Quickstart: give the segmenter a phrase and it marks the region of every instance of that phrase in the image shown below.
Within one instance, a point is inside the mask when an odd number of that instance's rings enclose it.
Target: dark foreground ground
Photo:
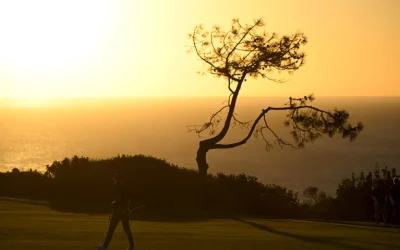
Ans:
[[[155,222],[131,220],[131,225],[136,244],[137,250],[190,250],[219,249],[240,250],[257,249],[261,250],[272,249],[400,249],[400,229],[381,227],[366,223],[348,223],[318,222],[294,220],[264,220],[240,218],[236,219],[207,220],[192,222]],[[40,250],[49,249],[66,250],[72,249],[76,250],[93,249],[93,244],[102,243],[108,226],[108,215],[88,215],[55,212],[43,204],[32,203],[25,201],[0,198],[0,241],[1,249],[18,249]],[[108,249],[126,249],[127,242],[121,226],[119,226]]]

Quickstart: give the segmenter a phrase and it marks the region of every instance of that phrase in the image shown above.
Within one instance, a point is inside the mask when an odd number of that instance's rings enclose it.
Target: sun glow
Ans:
[[[226,5],[225,1],[205,0],[200,4],[192,1],[173,0],[2,0],[0,6],[0,98],[29,99],[84,98],[114,97],[189,96],[228,96],[225,80],[208,76],[199,76],[196,72],[202,69],[202,63],[196,54],[185,53],[192,42],[186,37],[196,25],[203,24],[206,29],[219,24],[223,30],[229,29],[232,18],[238,18],[244,24],[251,24],[255,18],[263,17],[266,24],[266,33],[277,32],[279,36],[302,32],[309,38],[309,43],[302,49],[306,54],[306,64],[292,75],[281,75],[288,81],[283,84],[276,84],[264,79],[251,80],[241,89],[241,96],[301,96],[312,92],[318,97],[329,95],[339,96],[400,95],[396,66],[398,64],[400,37],[398,30],[400,19],[397,13],[400,8],[400,1],[390,1],[386,4],[379,4],[373,0],[336,1],[330,4],[323,4],[317,0],[309,0],[306,5],[300,1],[290,0],[289,8],[281,1],[266,1],[250,0],[244,5],[238,0],[234,0],[232,5]]]
[[[0,40],[0,65],[10,81],[15,82],[7,91],[9,97],[28,98],[43,98],[52,96],[57,89],[56,76],[61,78],[71,72],[76,73],[78,68],[89,64],[95,55],[101,48],[108,25],[112,5],[112,1],[68,1],[36,0],[34,1],[1,1],[0,6],[0,29],[2,36]]]

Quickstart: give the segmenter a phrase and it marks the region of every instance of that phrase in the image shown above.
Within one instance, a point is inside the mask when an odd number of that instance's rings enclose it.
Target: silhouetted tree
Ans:
[[[269,34],[258,30],[265,25],[261,19],[256,19],[252,25],[242,25],[238,19],[233,19],[231,28],[227,31],[222,30],[219,26],[214,26],[209,33],[201,26],[195,27],[193,34],[189,35],[193,42],[193,46],[189,51],[194,51],[205,64],[207,72],[218,77],[226,78],[229,92],[229,97],[226,105],[221,108],[211,116],[210,120],[201,125],[188,126],[189,131],[194,131],[198,134],[208,130],[211,137],[207,139],[200,141],[196,159],[200,174],[205,177],[209,167],[206,157],[209,150],[234,148],[244,144],[250,139],[252,135],[262,137],[265,141],[267,150],[271,149],[274,144],[281,147],[288,146],[295,148],[304,147],[305,143],[317,139],[323,134],[333,135],[337,133],[354,140],[363,127],[361,123],[354,127],[348,124],[349,113],[344,110],[334,109],[333,112],[320,109],[309,104],[315,99],[312,95],[298,98],[290,97],[285,106],[277,107],[268,106],[252,121],[245,122],[238,120],[235,111],[238,97],[245,81],[249,78],[255,79],[261,77],[276,82],[280,82],[284,80],[271,77],[271,73],[278,72],[285,72],[292,73],[303,65],[305,54],[299,49],[308,42],[306,38],[301,32],[293,35],[279,37],[276,33]],[[281,137],[268,125],[266,115],[272,111],[288,111],[287,118],[284,124],[292,128],[293,142],[288,142]],[[220,143],[226,136],[231,126],[237,124],[249,130],[248,134],[240,140],[229,144]],[[265,131],[271,133],[274,138],[272,142],[265,137]],[[216,134],[217,125],[223,122],[222,129]],[[221,116],[224,111],[228,111],[223,121],[221,117]]]
[[[335,199],[331,197],[327,196],[327,195],[324,191],[320,190],[317,187],[311,186],[303,190],[303,194],[306,199],[307,197],[307,199],[303,201],[301,205],[303,216],[307,217],[318,218],[325,218],[329,217],[330,213],[330,208]]]
[[[318,204],[319,203],[326,199],[327,197],[326,193],[324,191],[320,190],[316,187],[311,186],[303,190],[303,194],[306,198],[310,199],[310,203]]]

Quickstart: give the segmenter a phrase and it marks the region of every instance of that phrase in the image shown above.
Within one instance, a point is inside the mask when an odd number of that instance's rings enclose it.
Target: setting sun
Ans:
[[[56,96],[67,96],[71,94],[65,87],[65,83],[74,86],[77,82],[63,82],[64,76],[72,73],[79,74],[79,69],[87,69],[89,65],[94,63],[94,59],[104,46],[106,39],[106,33],[109,28],[114,5],[109,1],[62,1],[40,0],[38,1],[12,1],[2,2],[0,6],[0,25],[2,32],[2,37],[0,41],[1,67],[8,73],[9,79],[15,83],[7,91],[9,97],[34,98],[44,98]]]
[[[102,34],[104,31],[109,7],[105,4],[94,4],[88,1],[80,1],[79,5],[69,2],[45,1],[25,1],[23,7],[16,1],[9,1],[7,8],[2,8],[3,12],[1,15],[2,23],[6,23],[5,32],[2,37],[2,52],[4,59],[8,61],[13,68],[24,71],[53,73],[54,71],[67,67],[91,56],[102,39]]]

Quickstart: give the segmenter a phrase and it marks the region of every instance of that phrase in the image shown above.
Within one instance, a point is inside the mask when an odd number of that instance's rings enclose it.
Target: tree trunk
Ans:
[[[208,198],[209,192],[208,194],[207,175],[207,171],[209,167],[206,157],[209,147],[205,145],[205,143],[204,142],[200,142],[198,150],[196,159],[199,171],[199,175],[200,181],[199,179],[200,189],[200,198],[199,196],[200,202],[199,207],[201,207],[203,214],[207,213],[208,207]]]
[[[199,147],[197,153],[196,161],[198,166],[200,176],[205,180],[207,176],[207,171],[209,167],[208,163],[207,162],[206,156],[209,149],[209,147],[205,146],[206,145],[202,142],[200,142]]]

